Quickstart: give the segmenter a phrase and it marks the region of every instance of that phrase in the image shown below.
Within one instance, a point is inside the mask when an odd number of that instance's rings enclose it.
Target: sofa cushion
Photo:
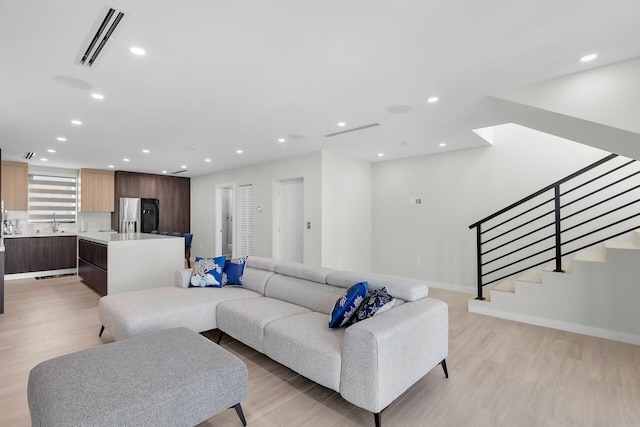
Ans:
[[[219,302],[233,299],[248,298],[254,299],[262,295],[244,288],[231,287],[219,288],[191,288],[185,289],[174,287],[164,287],[103,296],[99,301],[99,316],[102,323],[116,341],[143,333],[178,327],[186,327],[196,332],[203,332],[217,327],[216,318],[216,307]]]
[[[315,382],[338,392],[340,386],[342,342],[346,328],[333,329],[327,328],[327,320],[326,315],[315,312],[309,312],[287,317],[270,323],[266,326],[264,334],[264,342],[265,354],[274,360],[290,368]],[[392,370],[393,366],[387,367]]]
[[[344,271],[337,271],[330,273],[327,277],[327,284],[344,288],[348,288],[354,283],[362,281],[367,281],[369,285],[369,290],[386,288],[388,292],[397,298],[407,301],[415,301],[424,298],[428,296],[428,287],[424,282],[414,279],[405,278],[371,273],[360,273]]]
[[[336,270],[323,267],[314,266],[291,262],[280,262],[276,264],[274,271],[279,274],[304,279],[315,282],[325,284],[327,283],[326,279],[329,273],[335,272]]]
[[[392,308],[396,300],[394,297],[387,293],[386,288],[376,289],[368,292],[361,303],[350,318],[348,323],[352,324],[365,319],[372,317],[377,314],[385,312]]]
[[[194,266],[192,275],[190,281],[190,287],[206,287],[210,286],[215,287],[221,287],[223,269],[226,258],[226,256],[221,256],[216,258],[204,258],[196,257],[196,261]]]
[[[226,301],[219,304],[216,311],[218,329],[249,346],[259,351],[264,353],[263,342],[265,326],[275,320],[310,311],[303,307],[275,299],[269,298],[252,298],[250,303],[241,300],[233,301]]]
[[[247,260],[247,266],[252,268],[270,271],[273,272],[277,261],[273,259],[251,255]]]
[[[329,328],[335,328],[342,327],[348,323],[354,314],[359,309],[367,294],[368,286],[367,282],[361,282],[352,286],[345,292],[343,296],[338,299],[335,304],[329,319]]]
[[[238,258],[232,259],[226,259],[224,263],[224,267],[222,273],[222,278],[221,282],[222,286],[235,285],[243,286],[243,274],[247,258],[247,256]]]
[[[277,299],[308,308],[308,309],[329,315],[331,313],[337,299],[343,295],[345,289],[298,278],[279,274],[276,274],[269,278],[265,288],[265,296]]]

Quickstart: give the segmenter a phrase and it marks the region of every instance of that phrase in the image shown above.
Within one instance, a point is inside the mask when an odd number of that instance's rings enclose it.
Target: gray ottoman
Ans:
[[[198,334],[186,328],[177,328],[143,335],[45,361],[32,369],[28,384],[28,401],[33,426],[180,426],[191,427],[228,408],[234,407],[243,425],[247,425],[239,403],[247,397],[247,367],[240,359]]]

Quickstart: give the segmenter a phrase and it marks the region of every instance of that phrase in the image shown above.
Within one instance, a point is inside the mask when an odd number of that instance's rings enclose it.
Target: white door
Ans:
[[[216,196],[215,219],[216,228],[215,243],[215,252],[214,256],[220,256],[226,253],[230,259],[233,255],[233,243],[235,235],[235,201],[234,184],[223,184],[216,186]]]
[[[275,223],[274,238],[274,258],[281,260],[297,262],[302,263],[304,259],[303,254],[304,225],[303,208],[304,185],[303,178],[291,179],[293,180],[278,181],[276,187],[277,188],[276,195],[277,201],[274,205],[276,208],[274,214]]]

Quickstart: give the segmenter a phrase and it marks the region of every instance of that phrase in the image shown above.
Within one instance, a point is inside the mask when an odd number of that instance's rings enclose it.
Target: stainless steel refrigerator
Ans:
[[[154,230],[158,230],[159,220],[159,203],[158,199],[144,198],[119,198],[119,233],[134,232],[148,233]]]

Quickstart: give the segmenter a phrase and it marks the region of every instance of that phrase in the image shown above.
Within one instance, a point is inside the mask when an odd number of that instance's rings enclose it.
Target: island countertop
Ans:
[[[84,232],[82,233],[77,233],[78,238],[102,244],[108,244],[112,242],[139,241],[166,239],[175,239],[179,237],[175,236],[144,233],[128,233],[106,232]]]

